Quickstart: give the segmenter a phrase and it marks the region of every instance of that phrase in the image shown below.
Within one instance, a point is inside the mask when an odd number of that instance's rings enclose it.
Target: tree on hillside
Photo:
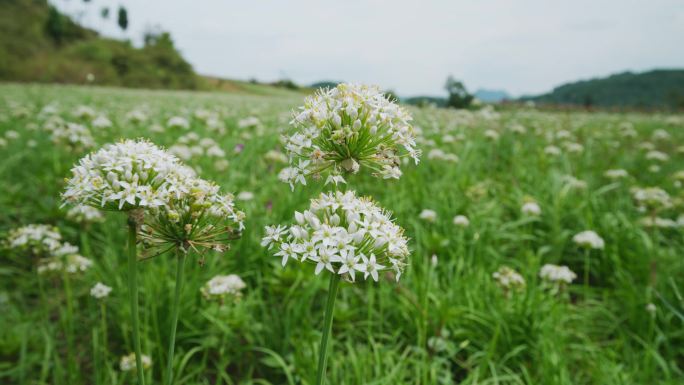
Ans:
[[[73,22],[69,17],[64,15],[57,10],[57,8],[50,6],[44,23],[44,33],[57,45],[62,45],[77,39],[83,38],[88,34],[85,30]]]
[[[399,98],[393,90],[386,90],[384,93],[385,97],[392,101],[393,102],[398,103],[400,99]]]
[[[447,79],[445,85],[445,89],[448,93],[447,106],[454,108],[466,108],[470,105],[473,100],[473,95],[469,94],[463,83],[450,75]]]
[[[118,12],[118,24],[122,31],[126,31],[129,22],[128,20],[128,16],[126,8],[122,6],[120,6]]]
[[[108,19],[109,17],[109,13],[110,11],[108,7],[103,7],[101,10],[100,14],[103,19]]]
[[[55,43],[60,44],[62,41],[65,34],[66,27],[64,18],[58,11],[55,7],[50,6],[48,13],[48,17],[45,26],[45,30],[47,34]]]

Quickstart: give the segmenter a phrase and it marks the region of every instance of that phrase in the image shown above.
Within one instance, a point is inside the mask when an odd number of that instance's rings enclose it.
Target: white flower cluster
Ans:
[[[97,114],[97,112],[92,107],[85,105],[79,105],[73,110],[72,114],[76,117],[82,119],[90,119],[94,118]]]
[[[90,290],[90,295],[95,298],[98,299],[102,299],[108,297],[112,290],[112,288],[100,282],[97,282]]]
[[[562,179],[566,187],[572,189],[582,190],[587,188],[587,182],[586,182],[575,177],[571,175],[563,175]]]
[[[153,209],[152,213],[142,230],[141,235],[147,246],[153,247],[174,244],[186,251],[191,248],[197,251],[210,248],[216,251],[224,251],[227,246],[227,241],[233,239],[235,235],[244,229],[245,214],[235,207],[233,194],[220,194],[219,186],[214,183],[195,177],[178,180],[176,190],[181,192],[178,196]]]
[[[204,123],[205,126],[211,131],[215,133],[220,135],[224,135],[226,131],[225,125],[218,112],[204,109],[199,109],[194,112],[194,117]]]
[[[177,156],[184,161],[188,161],[195,157],[202,156],[224,158],[226,154],[224,150],[211,138],[200,138],[198,134],[192,132],[178,138],[177,144],[175,144],[169,147],[168,151]]]
[[[589,249],[603,249],[605,245],[604,240],[595,232],[591,230],[587,230],[576,234],[573,238],[574,242],[581,247]]]
[[[557,156],[561,154],[561,150],[557,146],[551,145],[544,147],[544,153],[547,155],[553,156]]]
[[[633,198],[638,205],[647,209],[647,210],[662,209],[668,208],[672,206],[672,201],[670,195],[664,190],[658,187],[650,187],[646,188],[632,188],[631,190]]]
[[[63,248],[57,251],[53,257],[47,258],[40,261],[36,271],[40,274],[63,271],[69,273],[75,273],[84,272],[93,266],[93,261],[80,255],[79,256],[77,247],[66,244]]]
[[[261,126],[261,122],[260,121],[257,117],[253,116],[251,116],[241,119],[237,122],[238,128],[242,129],[247,128],[257,128]]]
[[[291,123],[300,130],[284,139],[291,166],[280,173],[281,179],[289,183],[293,189],[296,183],[306,184],[306,178],[311,177],[316,179],[327,174],[326,184],[331,182],[336,184],[345,182],[342,173],[357,173],[363,166],[372,170],[374,175],[384,178],[399,178],[402,174],[399,168],[401,156],[410,156],[417,164],[420,154],[416,147],[414,130],[410,123],[412,118],[407,111],[387,98],[378,87],[349,84],[341,84],[332,89],[319,90],[315,95],[308,97]]]
[[[570,153],[581,153],[584,149],[583,145],[573,142],[567,142],[563,143],[565,150]]]
[[[403,229],[392,222],[390,213],[381,209],[369,198],[357,198],[355,192],[344,192],[323,193],[316,199],[312,199],[310,208],[302,213],[295,212],[296,225],[288,227],[280,226],[266,226],[266,235],[262,241],[262,246],[277,247],[275,255],[282,257],[283,266],[291,258],[301,262],[311,262],[316,264],[315,274],[319,274],[323,269],[343,275],[351,281],[355,280],[355,273],[362,273],[365,280],[369,275],[378,282],[378,271],[391,269],[395,272],[397,281],[405,267],[409,251]]]
[[[651,160],[662,162],[665,162],[669,160],[669,155],[663,152],[656,150],[650,150],[652,151],[648,151],[646,155],[646,159]]]
[[[288,161],[288,156],[283,153],[279,151],[275,150],[269,150],[264,156],[265,160],[271,163],[287,163]]]
[[[237,194],[237,200],[244,201],[249,201],[253,200],[255,196],[253,192],[249,191],[243,191]]]
[[[506,266],[501,266],[497,271],[492,274],[492,276],[496,281],[499,286],[507,292],[511,290],[518,290],[524,288],[526,285],[525,279],[518,272],[511,268]]]
[[[96,144],[89,129],[82,125],[75,123],[67,123],[65,124],[55,126],[51,134],[51,139],[53,143],[66,146],[75,151],[80,151],[92,148]]]
[[[500,135],[497,130],[489,129],[487,130],[485,130],[484,133],[485,138],[490,139],[488,140],[496,141],[499,139]]]
[[[535,202],[531,201],[523,204],[521,208],[521,212],[525,215],[532,216],[540,216],[542,211],[540,206]]]
[[[645,217],[641,218],[639,222],[642,226],[652,228],[674,228],[679,227],[682,225],[676,221],[669,218],[655,217],[648,216],[650,217]]]
[[[140,123],[145,122],[148,118],[148,114],[142,110],[138,109],[135,109],[128,112],[125,117],[129,122],[134,123]]]
[[[147,246],[153,247],[174,245],[185,251],[211,248],[220,251],[225,250],[227,241],[244,228],[244,213],[235,208],[233,195],[219,193],[219,186],[195,176],[193,171],[181,163],[177,158],[151,143],[144,140],[128,140],[115,144],[111,144],[81,159],[78,165],[72,169],[73,177],[67,181],[67,188],[63,195],[64,202],[99,207],[109,210],[125,211],[144,207],[152,214],[142,229],[142,234]]]
[[[141,207],[158,207],[164,205],[171,196],[179,196],[183,193],[178,182],[192,176],[191,170],[183,166],[177,158],[146,140],[126,140],[118,143],[106,145],[98,151],[87,155],[71,170],[73,175],[67,182],[66,190],[61,196],[66,203],[90,205],[108,210],[128,210]]]
[[[555,283],[562,283],[569,284],[577,278],[576,274],[566,266],[562,266],[551,264],[544,264],[540,270],[539,275],[542,279]]]
[[[246,284],[244,282],[238,275],[232,274],[228,275],[219,275],[212,278],[201,288],[201,292],[206,299],[217,299],[222,303],[226,297],[236,300],[240,299],[242,296],[242,290],[246,288]]]
[[[91,122],[92,126],[92,127],[100,129],[110,128],[112,126],[112,122],[106,116],[102,115],[100,115]]]
[[[167,126],[170,128],[177,128],[184,129],[186,130],[190,128],[190,123],[186,118],[178,116],[172,116],[167,122]]]
[[[627,171],[623,169],[610,169],[606,171],[605,171],[604,175],[606,178],[615,180],[620,179],[627,178],[629,175]]]
[[[436,211],[429,209],[424,209],[420,212],[419,217],[420,219],[430,223],[434,223],[437,219],[438,215],[437,215]]]
[[[136,362],[135,353],[131,353],[121,357],[120,363],[120,367],[121,371],[127,372],[136,370]],[[143,369],[147,369],[152,366],[152,362],[151,358],[147,355],[141,354],[141,358]]]
[[[72,273],[83,272],[92,266],[92,261],[80,255],[78,247],[62,241],[62,237],[57,228],[45,225],[33,225],[33,224],[11,230],[6,240],[6,246],[11,249],[21,252],[28,252],[34,256],[39,257],[38,261],[37,270],[39,274],[58,271],[64,271],[68,273]]]
[[[94,207],[80,204],[72,207],[67,211],[66,215],[67,219],[71,220],[77,223],[83,224],[99,222],[103,222],[104,218],[102,211]]]
[[[50,256],[62,246],[62,238],[59,230],[55,227],[39,224],[30,224],[10,231],[6,239],[6,246],[11,249],[16,249],[20,251],[27,251],[36,256]]]
[[[466,216],[462,215],[456,215],[453,219],[453,224],[458,227],[464,228],[469,226],[470,225],[470,221]]]
[[[671,136],[669,132],[663,129],[655,129],[657,130],[653,131],[652,136],[653,140],[660,141],[660,140],[664,141],[668,140],[672,137]]]
[[[429,160],[439,160],[451,162],[456,163],[459,161],[459,157],[455,154],[446,152],[438,148],[434,148],[429,151],[427,156]]]

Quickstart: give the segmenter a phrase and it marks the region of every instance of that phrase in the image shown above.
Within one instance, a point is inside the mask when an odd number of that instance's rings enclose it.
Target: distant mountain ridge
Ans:
[[[533,101],[540,104],[572,105],[590,107],[615,108],[684,109],[684,69],[659,69],[640,73],[626,72],[611,75],[603,78],[597,78],[569,83],[556,87],[550,92],[542,95],[521,97],[522,101]]]
[[[497,90],[479,89],[473,94],[476,98],[483,102],[490,103],[497,103],[502,101],[511,99],[511,96],[507,92],[502,90]]]

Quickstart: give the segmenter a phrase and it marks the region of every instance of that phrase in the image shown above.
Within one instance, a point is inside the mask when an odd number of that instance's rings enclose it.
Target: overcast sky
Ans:
[[[323,0],[92,0],[86,5],[80,0],[50,0],[73,16],[83,9],[82,22],[110,36],[124,36],[116,27],[116,8],[120,3],[128,8],[130,24],[125,36],[139,42],[146,27],[155,26],[170,31],[179,49],[199,73],[239,79],[255,78],[268,81],[287,77],[303,85],[322,80],[338,80],[378,84],[403,96],[423,94],[440,95],[447,74],[463,80],[471,91],[481,88],[502,89],[514,95],[542,93],[564,82],[606,75],[626,70],[684,67],[684,0],[574,0],[562,1],[536,0],[364,0],[327,1]],[[108,22],[99,18],[99,8],[110,5],[112,11]]]

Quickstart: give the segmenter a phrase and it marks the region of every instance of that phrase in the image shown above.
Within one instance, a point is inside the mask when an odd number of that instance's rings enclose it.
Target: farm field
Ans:
[[[408,239],[407,267],[398,281],[393,271],[381,271],[377,280],[357,273],[355,282],[340,281],[327,365],[327,384],[684,384],[684,119],[683,115],[591,112],[543,112],[531,107],[467,110],[409,107],[421,161],[402,162],[400,179],[380,179],[363,172],[346,175],[346,188],[390,211]],[[293,225],[296,212],[307,210],[311,199],[334,188],[321,182],[291,187],[279,180],[289,161],[282,137],[297,130],[290,124],[307,94],[262,87],[238,93],[127,90],[94,87],[0,84],[0,384],[136,384],[135,364],[121,359],[134,351],[128,302],[126,216],[116,212],[74,212],[61,198],[73,166],[88,153],[123,139],[145,138],[171,152],[203,178],[217,182],[223,192],[233,193],[236,207],[245,214],[244,229],[228,250],[189,255],[185,264],[173,369],[176,384],[315,384],[330,272],[315,274],[316,264],[286,263],[261,244],[268,225]],[[163,383],[165,372],[177,260],[171,252],[138,262],[141,352],[151,360],[144,372],[148,384]],[[29,225],[48,225],[89,261],[74,261],[74,269],[52,268],[35,252],[12,242],[18,228]],[[216,275],[238,275],[245,287],[218,300],[206,294],[206,283]],[[99,282],[112,289],[109,293],[91,289]]]

